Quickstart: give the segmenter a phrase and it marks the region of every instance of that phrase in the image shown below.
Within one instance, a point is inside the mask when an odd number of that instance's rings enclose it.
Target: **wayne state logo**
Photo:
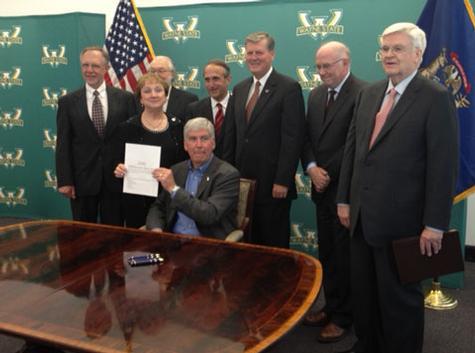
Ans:
[[[21,31],[21,27],[19,26],[12,26],[11,30],[5,30],[1,29],[0,32],[0,47],[9,47],[13,44],[21,45],[22,43],[22,39],[19,35]]]
[[[298,19],[301,25],[296,28],[296,36],[309,36],[316,40],[319,38],[324,39],[329,34],[344,35],[344,26],[340,24],[343,14],[343,9],[330,9],[329,11],[330,15],[324,16],[310,16],[311,11],[298,11]]]
[[[0,126],[1,126],[5,129],[10,128],[10,129],[14,126],[23,127],[25,122],[21,119],[21,115],[22,111],[23,110],[16,108],[13,113],[11,112],[0,112]]]
[[[21,68],[15,67],[17,68],[14,67],[12,71],[0,71],[0,86],[4,88],[9,88],[12,86],[22,86],[23,81],[20,77],[21,72]]]
[[[316,87],[322,84],[320,77],[316,72],[309,70],[309,66],[297,66],[296,71],[299,83],[301,86],[303,90],[311,90]]]
[[[31,264],[31,259],[21,259],[16,256],[9,256],[8,258],[4,257],[0,258],[0,270],[2,275],[9,275],[15,273],[20,273],[26,275],[30,273],[29,265]]]
[[[231,63],[236,62],[240,65],[243,66],[243,65],[245,61],[245,46],[243,45],[239,45],[237,44],[238,40],[227,40],[226,43],[226,47],[229,54],[226,54],[224,60],[227,63]]]
[[[313,229],[306,228],[303,224],[299,223],[291,223],[291,237],[290,241],[293,246],[297,245],[303,248],[307,251],[315,251],[318,247],[316,237],[316,231]]]
[[[27,204],[27,199],[23,196],[25,196],[25,188],[23,187],[19,187],[14,191],[8,190],[4,190],[4,186],[0,186],[0,204],[4,204],[9,207],[14,207],[17,205],[21,205],[26,206]]]
[[[9,152],[5,151],[5,152],[0,151],[0,165],[2,165],[6,167],[6,168],[23,167],[25,166],[25,161],[26,160],[22,159],[23,153],[23,149],[19,148],[15,148],[15,152]]]
[[[65,88],[61,88],[59,92],[54,91],[50,91],[50,88],[46,87],[42,90],[43,94],[42,105],[44,107],[50,106],[53,110],[57,109],[58,105],[58,101],[59,97],[61,97],[67,94],[67,90]]]
[[[471,103],[468,98],[469,93],[471,92],[472,86],[469,78],[456,52],[447,53],[447,49],[443,48],[437,56],[431,61],[427,67],[421,69],[421,74],[426,77],[438,82],[447,87],[448,91],[454,96],[457,108],[468,108]]]
[[[55,150],[56,146],[57,136],[56,134],[51,134],[50,129],[44,129],[43,132],[44,138],[43,143],[43,147],[46,148],[50,148],[53,150]]]
[[[68,60],[65,56],[66,49],[65,45],[59,45],[59,49],[49,49],[49,45],[43,45],[42,48],[42,53],[43,55],[41,60],[41,64],[48,64],[52,67],[54,68],[58,67],[59,64],[67,65],[68,64]]]
[[[200,89],[200,82],[201,81],[197,80],[199,69],[198,67],[189,67],[190,71],[188,72],[178,72],[176,73],[176,77],[173,83],[174,86],[179,89],[183,89],[185,90],[189,88],[196,89]]]
[[[169,40],[173,39],[178,43],[185,42],[189,39],[200,39],[200,31],[196,29],[198,22],[198,16],[188,16],[188,21],[184,22],[172,22],[173,17],[162,18],[163,24],[166,30],[167,31],[162,32],[162,40]]]
[[[45,170],[44,175],[45,175],[44,186],[46,188],[51,188],[56,190],[57,188],[57,179],[56,175],[51,171],[53,170]]]
[[[307,176],[306,176],[301,173],[296,173],[295,176],[295,181],[296,185],[297,193],[306,197],[310,199],[311,197],[311,190],[312,186],[311,179]]]

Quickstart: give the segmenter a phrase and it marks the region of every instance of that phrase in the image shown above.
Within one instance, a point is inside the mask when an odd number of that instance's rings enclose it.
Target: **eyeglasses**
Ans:
[[[396,55],[400,54],[406,51],[407,49],[405,46],[401,45],[397,45],[393,46],[383,46],[379,48],[380,53],[386,55],[390,53],[388,52],[391,52]]]
[[[319,64],[315,65],[316,71],[318,72],[323,70],[327,70],[331,68],[334,65],[339,62],[343,60],[345,58],[340,58],[335,61],[331,63],[321,64],[321,65]]]

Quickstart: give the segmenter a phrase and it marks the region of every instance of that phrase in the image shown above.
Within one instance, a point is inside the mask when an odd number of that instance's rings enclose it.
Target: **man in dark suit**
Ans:
[[[351,275],[352,295],[355,300],[353,309],[355,330],[358,340],[351,352],[422,353],[424,326],[424,297],[419,283],[403,285],[399,280],[392,257],[391,244],[393,240],[420,234],[420,252],[428,256],[439,253],[444,230],[448,228],[458,166],[458,137],[456,113],[453,97],[442,85],[421,76],[417,71],[426,45],[425,33],[413,23],[398,23],[387,27],[380,38],[382,63],[387,79],[363,89],[357,101],[345,148],[337,197],[339,218],[345,226],[350,227],[351,241]]]
[[[301,151],[305,118],[304,104],[301,88],[296,81],[277,72],[272,66],[275,42],[269,34],[264,32],[255,32],[245,38],[246,63],[252,76],[236,85],[233,91],[233,100],[228,109],[229,116],[226,120],[223,157],[235,165],[243,177],[257,180],[252,229],[252,243],[289,248],[290,232],[290,212],[291,200],[296,198],[295,174]]]
[[[203,73],[204,80],[209,96],[199,101],[191,103],[188,107],[188,118],[199,117],[206,117],[212,122],[215,127],[216,146],[214,153],[217,157],[222,157],[222,152],[224,136],[224,123],[226,118],[226,112],[231,96],[228,91],[228,87],[231,81],[230,67],[224,61],[217,59],[209,61],[204,68]]]
[[[113,189],[112,148],[112,142],[118,125],[136,113],[137,109],[134,96],[127,92],[111,87],[106,87],[104,80],[104,75],[108,69],[109,58],[107,53],[101,47],[87,47],[80,54],[81,71],[86,86],[60,98],[58,104],[57,123],[56,168],[58,184],[58,191],[70,199],[73,219],[88,222],[100,222],[106,224],[123,225],[120,208],[120,193]]]
[[[171,58],[164,56],[156,56],[152,61],[150,65],[150,71],[155,72],[165,81],[167,82],[170,88],[168,92],[167,102],[164,106],[164,111],[173,116],[179,118],[183,123],[186,119],[186,108],[191,102],[198,101],[198,97],[194,94],[188,92],[177,88],[173,86],[172,82],[175,75],[175,68]]]
[[[316,66],[323,84],[313,90],[308,99],[307,122],[306,128],[307,136],[302,156],[302,164],[312,181],[312,199],[317,206],[316,213],[318,232],[319,256],[324,272],[323,282],[325,298],[325,307],[321,310],[307,314],[304,324],[323,327],[316,339],[322,342],[335,342],[341,340],[352,322],[350,295],[350,239],[348,230],[340,223],[335,202],[338,180],[347,132],[350,124],[356,98],[364,83],[350,73],[350,51],[343,43],[334,41],[322,45],[316,53]]]
[[[184,128],[184,148],[190,156],[189,160],[174,165],[171,169],[159,168],[153,171],[153,176],[160,182],[162,189],[157,199],[152,205],[147,216],[146,228],[153,231],[164,231],[185,234],[208,236],[224,240],[228,234],[237,228],[236,220],[239,195],[239,173],[234,167],[214,156],[213,151],[215,146],[214,127],[208,119],[201,117],[188,120]]]

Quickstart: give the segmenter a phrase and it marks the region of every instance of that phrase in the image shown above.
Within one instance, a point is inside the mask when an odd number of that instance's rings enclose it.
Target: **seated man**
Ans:
[[[153,170],[153,175],[160,183],[162,188],[156,200],[151,206],[147,216],[146,229],[154,231],[164,231],[182,234],[201,235],[223,239],[232,231],[238,228],[236,222],[239,193],[239,173],[237,169],[213,155],[215,144],[214,126],[208,119],[200,117],[189,120],[184,127],[184,148],[189,155],[190,159],[172,166],[171,169],[161,168]]]

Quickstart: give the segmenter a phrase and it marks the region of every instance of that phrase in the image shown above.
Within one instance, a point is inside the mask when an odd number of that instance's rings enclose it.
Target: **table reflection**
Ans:
[[[321,279],[321,268],[317,261],[305,255],[291,251],[165,234],[160,234],[74,222],[38,222],[0,229],[0,330],[58,346],[80,350],[118,352],[257,352],[268,346],[297,323],[311,305],[319,290]],[[164,258],[163,264],[137,267],[127,265],[128,257],[159,252]]]

